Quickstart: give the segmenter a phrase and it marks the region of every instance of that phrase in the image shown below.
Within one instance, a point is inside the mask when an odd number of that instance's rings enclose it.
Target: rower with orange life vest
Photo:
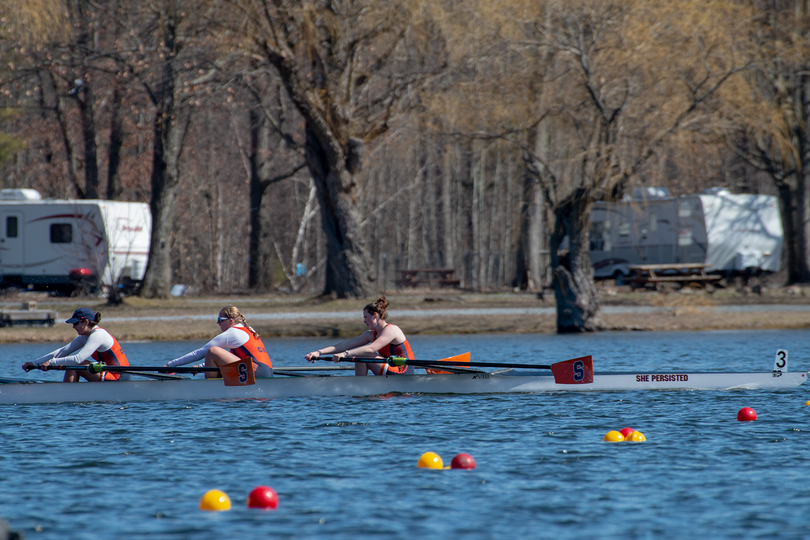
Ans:
[[[75,311],[70,319],[65,322],[72,325],[78,336],[66,346],[45,355],[32,362],[25,362],[22,367],[26,372],[37,367],[47,372],[49,367],[64,366],[75,366],[91,364],[90,358],[110,366],[129,366],[128,361],[118,341],[107,331],[98,326],[102,315],[88,308],[80,308]],[[129,374],[108,372],[94,373],[87,371],[67,370],[64,377],[64,382],[77,382],[82,378],[96,382],[102,381],[129,380]]]
[[[322,355],[332,355],[333,360],[337,363],[340,359],[354,357],[385,358],[393,356],[404,357],[413,360],[414,355],[405,335],[399,327],[386,321],[389,302],[383,294],[376,302],[367,304],[363,311],[363,318],[368,330],[354,339],[308,353],[304,359],[313,362]],[[376,375],[414,375],[414,366],[391,366],[387,364],[375,363],[355,362],[355,375],[367,375],[369,370]]]
[[[236,362],[244,358],[252,358],[255,378],[268,378],[273,377],[272,362],[259,334],[251,327],[247,323],[246,319],[235,306],[229,306],[221,309],[217,318],[217,322],[222,332],[202,347],[179,358],[170,361],[165,365],[170,367],[181,366],[205,358],[205,367],[219,367]],[[206,372],[206,378],[212,378],[220,376],[215,372]]]

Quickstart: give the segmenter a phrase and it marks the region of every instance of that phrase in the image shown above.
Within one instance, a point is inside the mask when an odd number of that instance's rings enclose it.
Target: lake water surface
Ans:
[[[334,397],[187,402],[111,403],[0,406],[0,516],[28,539],[65,539],[378,538],[382,539],[449,538],[493,539],[504,538],[806,538],[810,529],[810,406],[810,385],[787,391],[669,392],[649,391],[528,395],[399,395],[362,398]],[[530,335],[414,336],[411,341],[418,358],[437,358],[470,350],[479,361],[549,363],[592,353],[596,371],[682,370],[701,371],[768,371],[777,348],[789,349],[791,371],[810,370],[810,334],[806,331],[732,331],[696,333],[606,333],[580,336]],[[52,344],[0,345],[0,377],[60,379],[59,373],[21,372],[19,365],[57,347]],[[154,365],[198,347],[200,342],[122,343],[132,364]],[[321,339],[273,339],[266,342],[277,365],[304,365],[303,354],[331,342]],[[456,453],[470,453],[478,464],[474,471],[416,469],[417,458],[425,451],[437,452],[448,464]],[[280,506],[273,512],[245,508],[246,495],[257,485],[269,485],[279,493]],[[198,510],[199,499],[212,488],[229,494],[233,510],[213,513]],[[603,443],[604,433],[627,426],[645,433],[646,443]],[[745,405],[757,410],[757,422],[736,422],[736,412]]]

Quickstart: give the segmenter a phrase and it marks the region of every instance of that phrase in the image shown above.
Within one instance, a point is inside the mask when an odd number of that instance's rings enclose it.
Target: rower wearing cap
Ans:
[[[404,333],[398,326],[391,324],[386,321],[389,303],[384,294],[376,301],[365,306],[363,312],[363,318],[368,330],[356,338],[328,347],[311,352],[305,355],[306,360],[313,362],[323,355],[332,355],[333,361],[338,362],[343,358],[352,357],[387,358],[392,356],[403,357],[413,360],[414,356],[409,343]],[[387,364],[355,361],[355,375],[367,375],[369,370],[376,375],[414,375],[414,366],[391,366]]]
[[[26,372],[38,367],[46,371],[49,367],[60,366],[74,366],[91,364],[90,357],[96,362],[102,362],[111,366],[129,366],[128,361],[119,343],[109,332],[98,326],[102,315],[86,307],[77,309],[69,320],[64,321],[72,325],[78,336],[66,346],[45,355],[32,362],[25,362],[22,367]],[[64,377],[64,382],[78,382],[81,377],[93,382],[122,380],[129,380],[129,374],[105,372],[99,373],[92,373],[87,371],[67,370]]]
[[[256,378],[268,378],[273,377],[272,363],[259,334],[251,327],[247,323],[246,319],[235,306],[229,306],[221,309],[217,318],[217,322],[222,332],[202,347],[179,358],[170,361],[165,365],[172,367],[181,366],[205,358],[205,367],[220,367],[249,357],[253,359],[254,374]],[[206,372],[206,378],[218,377],[217,372]]]

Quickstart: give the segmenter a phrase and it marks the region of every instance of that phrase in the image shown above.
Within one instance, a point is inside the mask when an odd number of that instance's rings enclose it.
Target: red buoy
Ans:
[[[627,439],[629,435],[635,431],[634,429],[629,427],[626,427],[622,429],[621,428],[620,433]]]
[[[272,509],[276,509],[278,506],[278,497],[276,492],[271,488],[267,486],[258,486],[250,492],[247,501],[247,505],[249,508]]]
[[[474,458],[470,455],[465,453],[460,453],[453,458],[451,462],[451,469],[476,469],[476,464]]]
[[[737,415],[737,421],[753,421],[757,419],[757,414],[752,408],[748,407],[744,407],[740,409]]]

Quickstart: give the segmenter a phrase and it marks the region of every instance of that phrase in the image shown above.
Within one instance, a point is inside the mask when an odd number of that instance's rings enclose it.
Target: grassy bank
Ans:
[[[161,340],[208,339],[219,331],[215,319],[220,308],[227,305],[237,305],[257,330],[265,337],[296,336],[328,336],[337,338],[356,335],[364,329],[361,312],[368,300],[340,300],[295,296],[265,295],[185,297],[162,300],[149,300],[133,297],[120,306],[108,306],[103,298],[56,298],[29,293],[0,297],[5,309],[18,309],[23,301],[36,302],[36,309],[56,310],[59,316],[55,327],[0,327],[0,343],[32,341],[66,342],[76,336],[71,327],[63,322],[78,307],[86,306],[102,313],[102,325],[121,340]],[[666,331],[742,329],[810,328],[810,312],[787,312],[779,311],[726,313],[717,311],[717,306],[761,304],[775,305],[810,304],[810,288],[770,288],[756,294],[741,290],[722,289],[710,294],[703,292],[633,292],[626,288],[605,286],[600,288],[600,301],[603,306],[650,306],[658,308],[657,313],[602,314],[605,327],[614,330]],[[477,294],[445,291],[417,290],[389,295],[392,311],[425,312],[425,316],[391,316],[390,321],[399,324],[409,334],[478,333],[527,333],[554,332],[556,327],[553,294],[538,298],[535,294],[505,292],[488,294]],[[549,314],[457,315],[455,309],[550,308]],[[289,315],[279,320],[250,320],[251,314],[284,313]],[[307,313],[335,313],[335,318],[306,319]],[[161,320],[134,320],[139,317],[161,317]],[[189,317],[205,317],[200,321]],[[357,316],[345,318],[346,313]]]

